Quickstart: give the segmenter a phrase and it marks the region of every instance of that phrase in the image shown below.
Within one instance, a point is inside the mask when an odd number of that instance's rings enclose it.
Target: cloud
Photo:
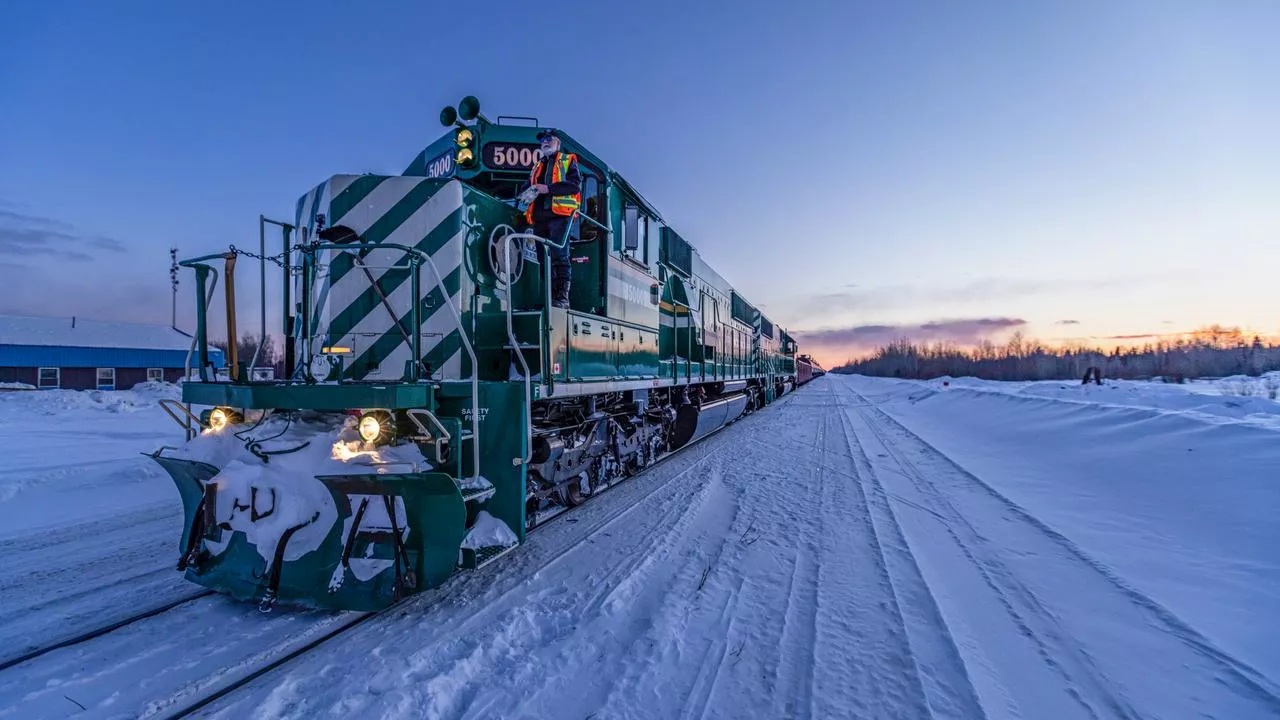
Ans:
[[[33,214],[10,202],[0,201],[0,254],[8,258],[21,257],[48,257],[79,261],[92,260],[97,253],[103,251],[113,253],[125,252],[125,245],[116,239],[96,234],[84,233],[71,224],[58,219]]]
[[[1168,337],[1171,335],[1164,335],[1152,333],[1145,333],[1143,334],[1137,334],[1117,335],[1105,336],[1101,339],[1110,340],[1128,340],[1149,339],[1163,337]]]
[[[1063,320],[1055,321],[1055,325],[1076,325],[1080,324],[1080,321],[1072,319],[1067,319]]]
[[[943,304],[990,302],[1004,302],[1032,296],[1059,293],[1077,293],[1133,285],[1138,279],[1099,278],[1032,281],[1003,278],[984,278],[961,285],[946,287],[915,285],[884,286],[859,289],[855,284],[847,284],[839,291],[815,294],[801,297],[797,305],[797,312],[804,317],[848,310],[860,310],[899,309],[905,306],[923,306]]]
[[[816,347],[853,353],[866,352],[903,338],[916,342],[951,342],[961,345],[972,345],[984,339],[1026,326],[1027,322],[1021,318],[992,317],[984,318],[938,320],[917,324],[866,325],[843,328],[832,328],[809,331],[798,331],[794,333],[801,347]]]

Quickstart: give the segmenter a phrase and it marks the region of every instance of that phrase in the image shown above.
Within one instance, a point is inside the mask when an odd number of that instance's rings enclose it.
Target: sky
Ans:
[[[169,247],[186,257],[257,244],[258,215],[289,218],[298,195],[339,171],[398,173],[440,133],[438,110],[470,93],[480,97],[486,114],[530,115],[564,129],[629,179],[709,263],[828,366],[900,337],[965,344],[1020,332],[1047,342],[1108,344],[1219,323],[1280,335],[1275,273],[1280,251],[1280,3],[1264,0],[1217,3],[1183,0],[973,2],[443,3],[147,3],[119,2],[0,3],[0,312],[170,322]],[[185,275],[179,293],[179,325],[191,327],[194,289]],[[242,289],[241,313],[254,314],[256,282],[251,271]]]

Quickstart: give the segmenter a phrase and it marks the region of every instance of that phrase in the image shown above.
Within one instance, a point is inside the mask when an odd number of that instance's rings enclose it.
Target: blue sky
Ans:
[[[564,128],[625,174],[721,273],[783,325],[802,332],[829,362],[898,335],[968,341],[1018,330],[1048,340],[1170,333],[1217,321],[1280,333],[1273,277],[1280,254],[1280,3],[1248,0],[1223,4],[1180,0],[1032,2],[794,3],[604,3],[559,9],[551,3],[223,3],[208,5],[116,2],[0,3],[0,50],[0,311],[168,321],[167,248],[176,243],[185,256],[256,244],[258,213],[286,217],[300,193],[334,172],[398,172],[439,133],[438,109],[469,93],[479,95],[488,114],[526,114]],[[190,278],[184,278],[179,311],[190,314]]]

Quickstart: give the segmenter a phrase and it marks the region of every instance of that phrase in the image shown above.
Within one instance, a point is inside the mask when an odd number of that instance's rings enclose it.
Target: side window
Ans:
[[[639,206],[628,203],[623,207],[623,243],[621,249],[624,256],[635,257],[637,251],[642,245],[640,241],[641,221]]]
[[[648,231],[646,235],[645,246],[644,262],[652,268],[657,264],[659,257],[659,250],[658,245],[660,241],[661,234],[660,223],[652,218],[648,218]]]
[[[115,390],[115,368],[97,368],[97,388],[101,390]]]
[[[601,205],[600,182],[596,176],[584,170],[583,175],[583,212],[594,219],[603,222],[603,215]]]
[[[60,387],[60,368],[49,368],[39,368],[38,373],[38,388],[56,388]]]
[[[582,214],[608,226],[607,213],[598,177],[590,172],[587,168],[583,167],[581,171],[583,180],[582,185]],[[582,220],[578,220],[578,237],[583,240],[596,240],[601,230],[593,223]]]
[[[164,382],[164,370],[160,368],[147,368],[147,380],[154,382]]]

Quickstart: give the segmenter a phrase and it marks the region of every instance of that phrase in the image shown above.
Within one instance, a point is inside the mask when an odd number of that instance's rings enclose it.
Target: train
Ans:
[[[487,118],[470,95],[440,112],[444,133],[416,155],[401,175],[335,174],[302,193],[289,221],[259,217],[259,252],[237,248],[180,261],[195,276],[196,328],[181,399],[164,407],[184,428],[185,442],[150,454],[176,484],[185,512],[177,566],[187,580],[269,610],[277,604],[374,612],[514,551],[543,523],[751,413],[760,411],[823,372],[787,333],[714,269],[620,173],[563,130],[522,115]],[[521,188],[529,184],[545,131],[578,159],[582,191],[563,239],[537,236],[522,213]],[[236,262],[259,265],[263,330],[269,296],[280,303],[284,374],[275,380],[252,376],[256,360],[237,352]],[[568,243],[572,279],[567,308],[551,302],[551,243]],[[224,374],[209,359],[221,275],[227,366]],[[279,253],[267,254],[268,228],[281,234]]]
[[[810,355],[806,354],[796,355],[795,361],[796,365],[796,380],[797,386],[802,385],[826,374],[826,370]]]

